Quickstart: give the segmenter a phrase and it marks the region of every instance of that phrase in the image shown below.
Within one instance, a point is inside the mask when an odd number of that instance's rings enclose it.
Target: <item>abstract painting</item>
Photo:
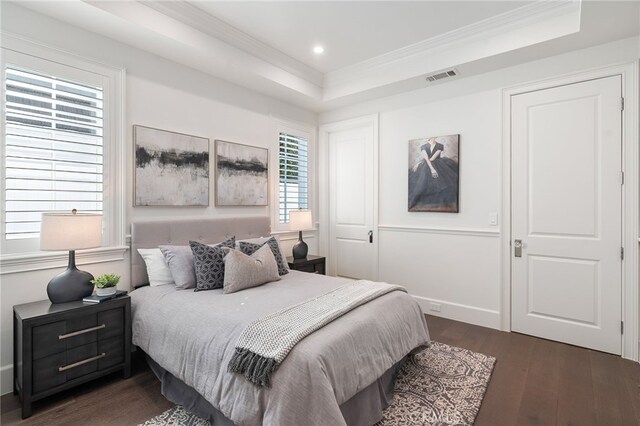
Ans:
[[[444,212],[457,213],[459,209],[459,135],[441,136],[410,140],[408,154],[408,212]]]
[[[134,206],[209,206],[209,139],[136,125],[134,129],[135,159],[135,187]]]
[[[268,149],[218,140],[215,141],[216,171],[216,206],[268,206]]]

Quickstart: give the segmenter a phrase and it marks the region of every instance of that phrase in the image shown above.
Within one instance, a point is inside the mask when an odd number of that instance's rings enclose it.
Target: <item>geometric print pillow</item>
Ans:
[[[224,258],[231,248],[235,247],[235,237],[232,238],[218,245],[212,247],[195,241],[190,241],[189,243],[194,259],[194,264],[196,276],[196,287],[194,291],[201,291],[222,288],[224,283]]]
[[[269,245],[278,265],[278,272],[280,276],[287,274],[289,272],[288,265],[286,261],[283,257],[279,247],[278,242],[275,237],[268,238],[268,240],[261,244],[258,244],[241,241],[238,243],[240,251],[246,255],[250,256],[263,246],[266,244]]]

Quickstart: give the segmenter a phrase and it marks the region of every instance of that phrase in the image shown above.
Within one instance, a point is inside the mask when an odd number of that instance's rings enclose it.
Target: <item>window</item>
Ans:
[[[4,235],[7,240],[39,237],[41,213],[51,211],[70,211],[74,208],[82,212],[103,213],[103,88],[64,79],[48,74],[8,65],[5,69],[5,205]]]
[[[125,251],[126,176],[125,137],[123,132],[124,112],[124,70],[114,68],[7,35],[3,37],[0,58],[0,84],[2,88],[0,99],[0,206],[0,274],[58,266],[59,254],[39,251],[39,232],[42,212],[71,211],[101,213],[103,217],[103,248],[80,254],[90,261],[109,261],[121,259]]]
[[[284,224],[289,222],[289,212],[293,210],[309,208],[309,184],[308,139],[288,133],[279,132],[279,223]]]

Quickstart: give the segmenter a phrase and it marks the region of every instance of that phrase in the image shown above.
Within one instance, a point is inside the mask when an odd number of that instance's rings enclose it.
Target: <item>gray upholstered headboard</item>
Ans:
[[[138,252],[137,248],[154,248],[164,244],[179,245],[188,245],[190,240],[206,243],[215,243],[223,241],[233,235],[238,239],[252,238],[270,235],[270,218],[266,217],[248,217],[205,219],[172,220],[132,223],[131,228],[131,286],[136,287],[149,283],[144,261]]]

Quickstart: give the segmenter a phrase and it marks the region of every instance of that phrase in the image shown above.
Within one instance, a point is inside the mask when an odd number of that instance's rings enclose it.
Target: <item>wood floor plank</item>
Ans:
[[[598,424],[607,425],[616,425],[623,426],[640,424],[640,420],[635,415],[633,411],[634,404],[631,399],[623,378],[618,356],[616,356],[595,351],[589,351],[591,368],[596,416],[596,420]]]
[[[640,364],[632,361],[620,358],[618,361],[621,369],[622,376],[625,380],[626,387],[633,410],[634,416],[640,424]]]
[[[535,339],[534,346],[530,359],[530,363],[527,374],[525,387],[516,424],[521,425],[551,425],[556,424],[558,398],[559,376],[561,369],[561,364],[559,355],[560,349],[558,343],[540,339]]]
[[[467,330],[463,338],[459,340],[459,344],[466,349],[473,351],[478,352],[487,338],[491,334],[492,330],[487,328],[478,326],[476,325],[468,324]]]
[[[503,425],[513,425],[517,424],[518,415],[522,402],[534,344],[535,340],[527,336],[514,333],[495,332],[491,334],[479,352],[495,356],[497,360],[487,391],[475,424],[488,426]]]
[[[451,321],[444,318],[439,317],[430,315],[425,315],[430,335],[431,338],[438,341],[438,339],[446,329],[452,325]]]
[[[593,383],[592,383],[589,351],[575,346],[562,344],[558,346],[561,368],[559,373],[557,415],[557,425],[596,425],[596,418],[594,404]]]
[[[442,343],[455,346],[460,346],[460,341],[463,340],[470,327],[470,324],[463,323],[461,322],[451,321],[450,325],[441,332],[436,340]]]

